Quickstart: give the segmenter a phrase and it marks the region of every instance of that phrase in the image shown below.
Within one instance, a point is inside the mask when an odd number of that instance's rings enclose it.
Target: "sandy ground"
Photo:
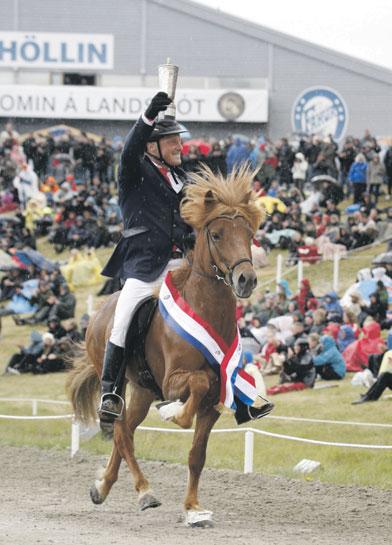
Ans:
[[[143,463],[142,467],[154,488],[155,494],[164,503],[160,508],[138,512],[136,497],[127,469],[122,467],[118,481],[104,504],[95,507],[89,499],[89,488],[95,477],[96,470],[105,460],[81,452],[71,461],[65,452],[43,451],[30,448],[0,447],[1,487],[0,512],[0,545],[121,545],[186,544],[199,545],[261,545],[338,545],[377,545],[392,542],[392,492],[364,488],[342,487],[256,475],[245,475],[232,471],[204,470],[200,497],[203,507],[214,511],[214,529],[184,528],[181,519],[181,506],[184,493],[187,467],[156,462]]]

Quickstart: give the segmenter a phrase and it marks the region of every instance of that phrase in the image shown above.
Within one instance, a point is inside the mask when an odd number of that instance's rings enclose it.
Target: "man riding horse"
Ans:
[[[181,218],[179,209],[186,178],[185,172],[180,168],[182,148],[180,134],[184,131],[174,118],[167,116],[157,120],[159,113],[166,110],[171,100],[165,92],[159,92],[153,98],[145,113],[141,116],[127,136],[121,157],[118,180],[119,200],[124,226],[123,235],[102,273],[106,276],[121,278],[125,281],[116,305],[113,327],[105,351],[101,381],[101,402],[98,410],[101,428],[107,436],[112,434],[114,421],[122,416],[124,404],[122,397],[125,373],[124,350],[127,332],[133,316],[140,303],[152,295],[162,282],[168,271],[178,267],[185,251],[191,247],[194,236],[192,230]],[[262,417],[270,411],[270,404],[260,403],[258,407],[254,407],[241,416],[241,421]],[[236,400],[239,412],[245,412],[241,402]]]

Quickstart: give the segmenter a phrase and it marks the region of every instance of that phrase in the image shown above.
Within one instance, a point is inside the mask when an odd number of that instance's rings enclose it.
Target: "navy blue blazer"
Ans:
[[[183,239],[191,230],[180,217],[179,209],[182,193],[177,194],[167,183],[158,169],[145,154],[146,144],[153,128],[140,117],[127,136],[120,161],[118,180],[119,200],[124,226],[123,235],[102,272],[105,277],[134,278],[147,282],[152,282],[162,273],[171,258],[173,245],[183,249]],[[186,183],[186,173],[177,166],[174,170],[176,176]]]

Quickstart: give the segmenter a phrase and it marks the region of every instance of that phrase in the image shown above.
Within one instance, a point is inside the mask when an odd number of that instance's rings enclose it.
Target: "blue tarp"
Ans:
[[[25,248],[22,250],[16,250],[15,254],[23,264],[28,265],[32,264],[41,269],[45,270],[49,272],[53,272],[57,268],[57,264],[51,261],[46,258],[39,252],[35,250],[29,248]]]

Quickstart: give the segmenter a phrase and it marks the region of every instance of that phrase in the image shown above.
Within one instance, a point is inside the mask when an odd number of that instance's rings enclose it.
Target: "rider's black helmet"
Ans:
[[[171,135],[175,134],[179,134],[188,131],[183,127],[172,117],[168,116],[160,120],[156,123],[152,132],[147,142],[157,142],[160,138]]]

